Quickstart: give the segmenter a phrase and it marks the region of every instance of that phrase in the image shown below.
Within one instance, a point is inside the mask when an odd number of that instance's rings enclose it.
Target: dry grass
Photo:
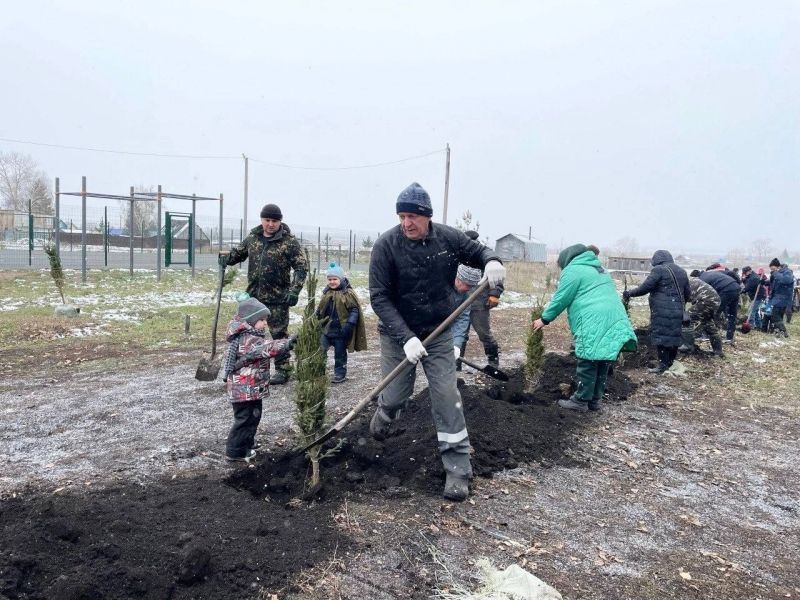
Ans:
[[[505,289],[511,291],[539,296],[546,292],[548,281],[550,290],[554,290],[558,275],[558,270],[555,265],[538,263],[518,262],[505,262],[506,272]]]

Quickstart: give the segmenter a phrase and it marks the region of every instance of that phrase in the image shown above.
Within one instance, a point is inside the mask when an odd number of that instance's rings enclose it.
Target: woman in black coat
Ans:
[[[665,250],[657,250],[651,260],[653,268],[643,283],[636,288],[622,293],[626,297],[635,297],[649,294],[649,302],[651,313],[651,339],[657,349],[659,366],[654,368],[649,372],[662,373],[672,365],[677,354],[677,348],[682,344],[682,322],[685,303],[690,300],[691,290],[686,272],[675,264],[670,253]]]

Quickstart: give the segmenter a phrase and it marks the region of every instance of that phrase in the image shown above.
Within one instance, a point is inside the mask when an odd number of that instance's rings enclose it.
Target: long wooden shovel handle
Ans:
[[[222,288],[223,290],[224,283],[225,265],[220,265],[220,271],[219,284],[217,292],[217,300],[214,319],[212,326],[212,351],[211,355],[213,358],[216,354],[217,334],[217,329],[220,311]]]
[[[380,382],[368,395],[360,401],[324,435],[303,448],[304,451],[309,449],[329,439],[339,432],[368,404],[376,398],[393,380],[410,367],[412,363],[406,358],[401,362],[386,376]],[[484,280],[477,287],[440,325],[424,339],[422,343],[425,348],[432,342],[455,321],[462,312],[476,300],[479,295],[489,287],[489,280]]]

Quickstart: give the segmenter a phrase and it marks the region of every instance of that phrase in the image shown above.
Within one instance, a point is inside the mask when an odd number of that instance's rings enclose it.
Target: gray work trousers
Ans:
[[[471,307],[470,316],[470,322],[483,346],[487,359],[497,361],[499,352],[499,346],[491,331],[490,318],[490,310],[481,306],[475,306],[479,300]],[[467,333],[467,340],[469,335],[469,330]]]
[[[456,366],[453,350],[453,339],[450,331],[445,331],[427,347],[428,356],[423,357],[420,361],[428,381],[434,422],[436,428],[439,449],[445,471],[460,477],[471,478],[470,445],[464,416],[462,400],[457,387]],[[381,392],[378,401],[380,411],[391,420],[397,419],[413,393],[417,364],[395,379]],[[406,358],[402,346],[385,334],[381,334],[381,369],[384,377]]]

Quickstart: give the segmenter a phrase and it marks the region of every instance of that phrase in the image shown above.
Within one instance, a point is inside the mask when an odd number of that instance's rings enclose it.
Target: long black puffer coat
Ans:
[[[460,263],[482,270],[490,260],[499,260],[494,251],[471,239],[462,232],[452,227],[431,222],[429,233],[425,239],[416,241],[407,238],[398,225],[380,236],[372,248],[369,272],[370,302],[374,311],[380,320],[378,327],[380,332],[388,335],[401,344],[414,337],[421,340],[434,330],[452,311],[452,292],[457,269]]]
[[[628,292],[633,297],[649,294],[649,302],[651,314],[651,340],[656,345],[670,347],[679,347],[683,341],[681,333],[684,304],[691,299],[691,290],[686,272],[675,264],[670,253],[664,249],[654,252],[651,262],[653,268],[648,276],[640,286]]]

